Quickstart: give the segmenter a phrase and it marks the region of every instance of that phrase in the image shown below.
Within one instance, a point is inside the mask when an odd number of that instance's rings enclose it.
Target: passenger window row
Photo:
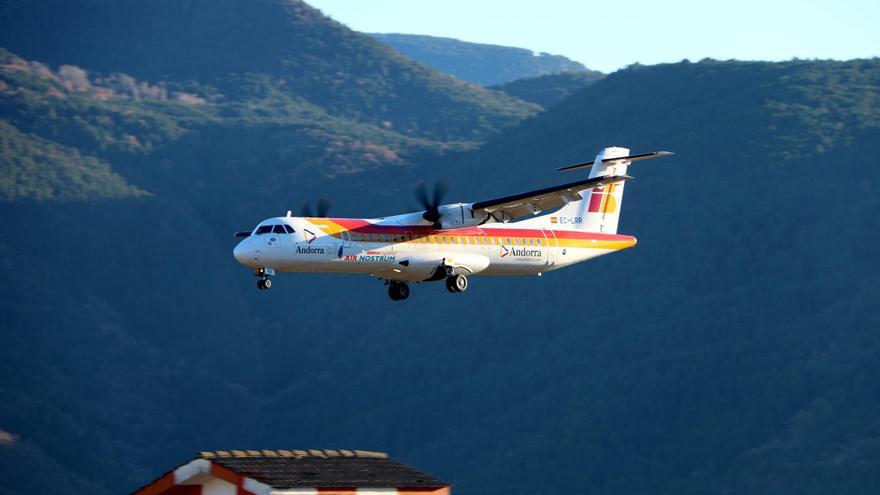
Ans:
[[[388,234],[374,234],[352,233],[351,239],[356,242],[399,242],[432,243],[471,244],[500,245],[506,242],[506,244],[527,245],[543,245],[543,239],[537,238],[503,238],[483,236],[423,236]]]

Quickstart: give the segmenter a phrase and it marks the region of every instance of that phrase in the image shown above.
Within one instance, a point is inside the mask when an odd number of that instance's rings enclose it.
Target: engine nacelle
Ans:
[[[472,208],[473,203],[457,203],[453,204],[442,205],[438,209],[440,216],[438,222],[442,229],[459,228],[479,225],[485,222],[488,218],[488,214],[484,212],[475,212]]]

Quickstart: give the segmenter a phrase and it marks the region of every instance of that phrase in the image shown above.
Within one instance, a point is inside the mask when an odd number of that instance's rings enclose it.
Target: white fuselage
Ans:
[[[634,245],[637,240],[631,236],[588,232],[571,228],[548,228],[544,222],[488,223],[479,226],[440,230],[416,221],[417,215],[410,214],[380,219],[278,217],[266,220],[234,248],[234,255],[239,262],[256,270],[267,268],[282,272],[363,273],[388,280],[403,281],[439,280],[438,267],[447,267],[466,275],[533,275],[563,267]]]

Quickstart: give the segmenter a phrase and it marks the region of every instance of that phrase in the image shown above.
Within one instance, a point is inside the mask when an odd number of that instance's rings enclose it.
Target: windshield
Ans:
[[[296,231],[290,226],[286,224],[270,224],[266,225],[259,225],[253,235],[258,235],[271,233],[282,234],[291,234]]]

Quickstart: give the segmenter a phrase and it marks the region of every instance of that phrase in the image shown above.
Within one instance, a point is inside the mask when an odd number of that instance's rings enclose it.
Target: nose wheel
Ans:
[[[389,296],[392,300],[397,301],[404,300],[408,298],[410,291],[408,284],[404,282],[390,282],[388,291]]]
[[[461,274],[451,274],[446,279],[446,286],[448,291],[452,293],[459,292],[463,292],[467,289],[468,285],[468,281],[467,277]]]
[[[254,270],[254,276],[260,277],[257,283],[257,288],[261,290],[266,290],[271,289],[272,283],[269,277],[275,275],[275,270],[271,268],[259,268]]]

